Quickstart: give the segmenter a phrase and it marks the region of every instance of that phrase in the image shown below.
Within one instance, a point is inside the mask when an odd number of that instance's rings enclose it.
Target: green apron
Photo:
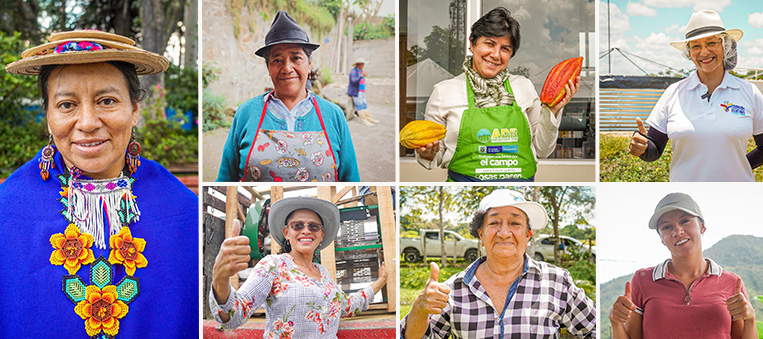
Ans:
[[[455,152],[449,164],[449,176],[448,181],[452,181],[451,176],[462,180],[479,179],[475,181],[532,180],[537,169],[535,157],[531,145],[531,135],[528,121],[523,111],[514,101],[511,105],[480,108],[476,108],[473,89],[467,76],[468,108],[464,111],[461,121]],[[507,79],[505,85],[508,92],[513,93]]]

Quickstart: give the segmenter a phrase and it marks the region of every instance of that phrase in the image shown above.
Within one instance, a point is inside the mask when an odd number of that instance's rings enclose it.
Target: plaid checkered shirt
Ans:
[[[448,304],[439,315],[430,315],[430,322],[425,337],[430,338],[526,338],[559,338],[561,326],[566,328],[571,334],[586,338],[596,338],[596,310],[594,302],[587,297],[582,289],[575,285],[568,271],[550,264],[536,261],[525,255],[525,263],[522,274],[511,284],[504,310],[496,310],[486,291],[477,279],[475,273],[478,266],[485,261],[485,257],[478,259],[466,269],[451,277],[443,283],[452,288]],[[407,315],[401,322],[401,339],[404,337]]]

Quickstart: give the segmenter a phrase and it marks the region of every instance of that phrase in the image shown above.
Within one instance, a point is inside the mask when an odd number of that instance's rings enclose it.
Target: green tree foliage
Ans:
[[[142,157],[156,161],[166,167],[172,164],[183,163],[187,164],[197,162],[198,160],[198,133],[194,130],[186,132],[180,128],[183,122],[164,118],[164,112],[166,92],[159,88],[155,88],[154,96],[156,100],[142,111],[144,124],[137,132],[137,138],[142,146]],[[154,115],[156,118],[149,118]]]
[[[164,74],[164,80],[167,93],[165,98],[168,106],[183,112],[190,110],[194,112],[194,117],[198,109],[198,74],[196,70],[189,68],[181,68],[171,63],[169,68]]]
[[[2,80],[0,84],[0,118],[3,122],[0,126],[0,133],[3,137],[0,141],[0,177],[6,177],[16,169],[32,158],[48,141],[45,121],[38,121],[38,116],[42,116],[42,111],[38,107],[39,103],[36,77],[10,74],[6,72],[4,67],[0,67],[0,76]],[[0,60],[4,66],[19,59],[25,46],[20,33],[6,34],[0,31]]]
[[[363,40],[386,39],[394,36],[395,22],[394,15],[387,15],[382,22],[378,24],[362,22],[354,27],[354,33],[353,35],[355,40]]]

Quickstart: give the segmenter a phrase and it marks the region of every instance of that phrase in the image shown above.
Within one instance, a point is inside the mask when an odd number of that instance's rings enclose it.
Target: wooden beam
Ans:
[[[247,221],[246,220],[246,216],[242,207],[240,204],[236,204],[238,215],[240,219],[243,222]]]
[[[335,252],[334,241],[321,251],[321,264],[327,269],[330,274],[332,279],[336,282],[336,265]],[[336,186],[319,186],[317,188],[318,198],[329,201],[335,196],[336,190]],[[336,223],[339,223],[338,219]]]
[[[252,201],[255,198],[261,200],[265,200],[265,199],[261,194],[257,192],[252,188],[247,186],[243,186],[244,189],[250,193],[253,197]]]
[[[283,199],[283,186],[272,186],[270,190],[271,206],[277,201]],[[277,243],[271,235],[271,254],[276,254],[281,250],[280,244]]]
[[[343,197],[349,192],[352,190],[353,186],[347,186],[343,188],[337,193],[337,194],[332,197],[330,201],[335,204]]]
[[[225,238],[229,238],[231,237],[238,236],[238,234],[233,235],[233,230],[234,220],[236,220],[237,206],[238,205],[237,196],[238,195],[236,186],[227,186],[226,189],[226,208],[225,231]],[[238,274],[234,274],[234,275],[230,277],[230,282],[232,286],[237,290],[239,286],[239,279]]]
[[[379,218],[381,225],[381,236],[382,240],[387,277],[386,287],[387,295],[387,310],[392,313],[396,310],[398,291],[397,291],[396,260],[398,257],[396,247],[395,216],[394,215],[394,202],[392,198],[391,190],[391,186],[378,186],[377,191],[379,214]]]

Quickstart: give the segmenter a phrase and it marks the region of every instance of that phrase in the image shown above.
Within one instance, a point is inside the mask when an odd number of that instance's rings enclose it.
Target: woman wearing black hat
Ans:
[[[320,46],[310,42],[306,32],[284,11],[279,11],[265,39],[266,45],[254,53],[265,59],[274,90],[249,100],[239,107],[233,121],[224,149],[217,181],[264,181],[268,182],[297,181],[305,182],[310,181],[360,181],[354,148],[344,114],[338,106],[306,90],[306,82],[312,68],[311,53]]]
[[[673,151],[670,168],[670,181],[756,181],[752,170],[763,163],[763,96],[754,85],[729,73],[737,64],[737,43],[744,33],[738,29],[725,29],[718,13],[706,9],[693,14],[687,25],[685,39],[670,43],[696,65],[696,72],[667,88],[653,109],[647,121],[651,127],[647,133],[641,119],[637,117],[638,131],[634,132],[630,145],[630,153],[648,162],[655,161],[661,156],[668,141],[671,140]],[[758,146],[747,154],[747,143],[752,136]]]
[[[343,292],[323,266],[313,262],[314,254],[333,242],[339,228],[339,210],[333,203],[320,199],[304,197],[282,199],[273,204],[270,211],[269,227],[271,236],[281,247],[281,254],[268,256],[258,262],[243,285],[235,292],[229,284],[229,278],[247,267],[249,259],[249,239],[244,236],[228,238],[223,242],[215,262],[212,286],[209,297],[209,304],[215,318],[227,328],[235,328],[245,322],[256,308],[264,303],[267,316],[264,338],[290,338],[298,333],[316,338],[336,338],[340,317],[350,316],[367,309],[371,300],[386,282],[386,275],[384,264],[380,267],[378,279],[369,286],[357,292],[348,295]]]
[[[702,237],[706,230],[704,219],[698,205],[689,195],[682,193],[670,193],[659,202],[649,222],[649,228],[657,231],[662,243],[671,252],[671,258],[654,267],[639,270],[633,276],[632,281],[626,283],[624,293],[613,304],[609,315],[613,338],[758,338],[754,309],[750,303],[742,280],[739,276],[724,269],[712,260],[703,256]]]

